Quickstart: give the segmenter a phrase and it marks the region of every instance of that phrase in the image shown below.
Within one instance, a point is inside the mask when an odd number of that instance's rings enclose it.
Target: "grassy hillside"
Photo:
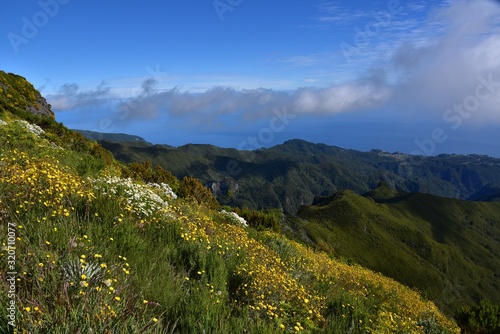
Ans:
[[[380,272],[420,291],[427,297],[435,301],[442,308],[453,314],[461,305],[477,303],[483,299],[490,299],[496,303],[500,303],[500,203],[471,202],[446,198],[425,194],[397,191],[382,183],[378,188],[362,196],[349,191],[342,191],[328,197],[316,199],[313,205],[301,207],[296,217],[289,218],[289,224],[302,239],[310,241],[337,255],[350,259],[364,266]]]
[[[428,193],[446,197],[465,199],[483,194],[483,196],[498,195],[498,190],[494,195],[486,191],[500,186],[500,159],[477,155],[442,155],[435,157],[420,157],[397,153],[390,153],[379,151],[363,152],[348,150],[322,144],[314,144],[299,140],[290,140],[281,145],[266,149],[251,151],[238,151],[234,149],[224,149],[209,145],[187,145],[176,148],[159,145],[148,146],[131,143],[120,143],[100,142],[118,159],[124,161],[150,161],[163,167],[178,177],[193,176],[205,183],[212,181],[228,185],[239,185],[226,187],[232,191],[229,197],[227,193],[218,193],[218,198],[221,203],[235,206],[255,208],[281,208],[290,213],[295,213],[303,204],[310,204],[316,195],[327,195],[343,189],[349,189],[361,194],[374,188],[381,180],[403,191]]]
[[[281,234],[245,227],[241,219],[199,199],[198,192],[190,194],[181,185],[197,183],[188,179],[181,182],[180,191],[186,195],[180,199],[166,183],[144,182],[140,174],[134,179],[124,177],[130,170],[112,160],[89,142],[55,124],[36,119],[44,128],[20,120],[19,111],[6,106],[0,114],[0,233],[3,237],[0,257],[0,333],[22,332],[33,333],[376,333],[459,333],[456,324],[416,292],[391,279],[356,265],[349,265],[290,240]],[[72,142],[61,138],[80,138]]]

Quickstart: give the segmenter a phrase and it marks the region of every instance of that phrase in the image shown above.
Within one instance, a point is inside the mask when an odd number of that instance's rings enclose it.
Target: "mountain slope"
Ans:
[[[189,175],[200,179],[203,183],[214,182],[223,182],[239,185],[231,190],[231,197],[221,193],[218,198],[221,203],[239,207],[262,208],[279,207],[290,213],[295,213],[301,205],[310,204],[316,195],[325,195],[344,189],[349,189],[361,194],[374,188],[381,180],[403,191],[428,193],[441,196],[464,199],[472,196],[489,184],[500,184],[500,159],[477,155],[442,155],[435,157],[424,157],[378,151],[362,152],[320,144],[309,143],[301,140],[291,140],[274,147],[252,151],[238,151],[234,149],[224,149],[209,145],[188,145],[175,148],[158,145],[146,147],[135,145],[131,143],[117,143],[101,142],[101,144],[113,153],[117,159],[124,161],[151,161],[170,171],[179,178]]]
[[[500,203],[490,203],[470,202],[418,193],[407,193],[395,190],[385,184],[380,184],[379,187],[361,196],[349,191],[343,191],[324,198],[317,198],[313,205],[301,207],[296,217],[289,217],[289,224],[293,229],[295,234],[303,239],[322,246],[339,256],[349,258],[362,265],[380,272],[420,291],[447,311],[454,312],[460,305],[477,302],[482,299],[489,299],[500,303]]]
[[[490,184],[488,184],[482,188],[477,192],[470,197],[469,196],[469,200],[478,201],[488,201],[486,202],[500,201],[500,185]]]
[[[134,178],[123,177],[132,167],[119,164],[103,152],[95,142],[91,142],[50,119],[0,103],[0,233],[8,237],[0,250],[0,309],[5,310],[0,316],[0,332],[55,333],[278,333],[380,333],[397,332],[458,334],[459,330],[455,322],[416,292],[391,279],[358,266],[351,266],[314,251],[277,233],[249,229],[238,216],[218,209],[207,201],[198,201],[197,193],[205,189],[192,179],[181,180],[178,197],[166,183],[145,180],[145,176],[137,172]]]

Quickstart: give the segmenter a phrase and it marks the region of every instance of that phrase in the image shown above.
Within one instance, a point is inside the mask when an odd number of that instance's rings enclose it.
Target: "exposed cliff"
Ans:
[[[32,84],[27,81],[24,77],[14,74],[5,72],[0,70],[0,109],[21,112],[26,111],[36,116],[54,118],[54,113],[52,112],[50,104],[48,104],[45,98],[41,96],[40,92],[36,90]]]

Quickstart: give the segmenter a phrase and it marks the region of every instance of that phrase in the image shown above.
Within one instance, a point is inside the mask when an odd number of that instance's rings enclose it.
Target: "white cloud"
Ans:
[[[63,111],[76,109],[84,107],[94,107],[108,101],[112,97],[110,93],[110,88],[105,87],[104,81],[94,90],[81,91],[78,85],[73,83],[63,85],[56,94],[47,95],[47,99],[55,111]]]
[[[120,105],[119,109],[126,112],[128,120],[139,119],[156,119],[164,112],[172,117],[189,119],[199,124],[212,125],[222,121],[225,116],[236,117],[243,121],[251,121],[271,117],[276,109],[286,108],[296,115],[324,115],[342,113],[379,107],[389,98],[390,91],[385,88],[379,88],[369,84],[349,84],[320,88],[307,87],[298,89],[292,93],[288,93],[266,89],[237,90],[225,87],[215,87],[203,93],[195,94],[187,92],[182,92],[175,88],[164,92],[149,94],[143,94],[134,99]]]
[[[423,44],[418,44],[409,42],[396,49],[392,61],[393,68],[397,74],[397,84],[394,89],[394,101],[401,110],[417,112],[423,115],[434,115],[440,118],[447,109],[457,104],[462,104],[467,97],[475,94],[476,87],[480,84],[479,77],[492,77],[494,81],[500,82],[500,34],[498,28],[498,18],[500,14],[500,6],[491,1],[480,0],[478,1],[455,1],[450,6],[436,12],[429,23],[435,26],[437,21],[443,29],[443,33]],[[487,99],[481,102],[477,110],[468,122],[477,124],[495,121],[500,123],[500,114],[497,102],[500,96],[500,87],[497,87]]]
[[[321,53],[319,54],[312,54],[306,55],[292,56],[284,58],[284,59],[280,61],[293,67],[306,67],[313,66],[327,62],[329,58],[333,58],[325,53]]]
[[[346,7],[337,5],[337,2],[325,1],[319,4],[320,15],[314,19],[322,23],[346,24],[362,18],[370,17],[370,12],[363,10],[357,10],[353,11]]]
[[[371,85],[349,85],[334,86],[320,89],[309,88],[305,88],[297,90],[292,97],[291,103],[293,112],[297,114],[331,114],[342,113],[366,109],[370,109],[379,107],[385,103],[390,95],[390,90],[384,87],[380,88]]]

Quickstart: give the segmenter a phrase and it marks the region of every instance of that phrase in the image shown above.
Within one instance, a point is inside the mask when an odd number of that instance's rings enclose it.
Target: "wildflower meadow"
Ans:
[[[178,196],[166,182],[148,182],[126,173],[127,166],[107,162],[90,150],[76,150],[63,141],[54,140],[57,136],[35,124],[17,121],[14,115],[4,112],[0,124],[0,303],[0,333],[13,333],[460,333],[456,323],[442,314],[432,302],[426,300],[417,292],[379,274],[315,251],[275,230],[253,228],[239,215],[196,200],[191,196]]]

